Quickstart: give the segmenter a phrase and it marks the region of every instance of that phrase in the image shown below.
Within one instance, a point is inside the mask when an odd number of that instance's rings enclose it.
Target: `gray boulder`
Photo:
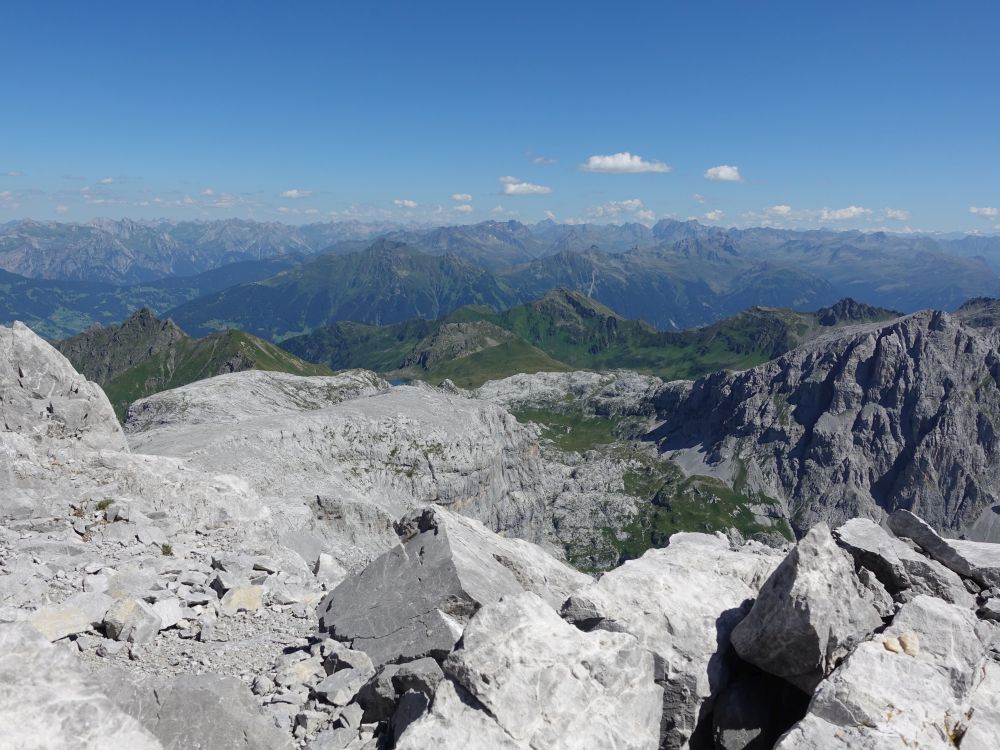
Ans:
[[[585,630],[599,629],[632,634],[653,654],[656,680],[664,689],[662,733],[665,748],[686,747],[702,717],[710,712],[714,698],[728,681],[730,669],[725,646],[733,629],[744,618],[758,590],[782,558],[767,548],[752,546],[745,551],[731,551],[725,537],[700,534],[674,534],[667,549],[650,550],[641,557],[603,575],[598,582],[573,595],[563,607],[563,617]]]
[[[68,650],[53,646],[32,625],[21,624],[0,624],[0,747],[13,750],[107,750],[114,748],[133,750],[161,750],[160,742],[134,719],[123,712],[102,692],[98,683]]]
[[[963,606],[973,606],[974,598],[966,589],[961,579],[956,573],[915,550],[904,542],[893,536],[869,519],[855,518],[842,525],[833,532],[838,543],[850,553],[856,563],[870,569],[892,595],[911,589],[913,594],[926,593]]]
[[[961,576],[975,581],[983,587],[1000,586],[1000,544],[996,544],[947,539],[943,538],[925,521],[907,510],[898,510],[888,516],[888,524],[895,534],[911,539],[931,557]]]
[[[557,561],[534,544],[500,537],[473,520],[439,508],[426,508],[404,517],[397,527],[402,543],[378,558],[359,574],[348,577],[319,604],[320,631],[368,653],[375,665],[433,656],[440,659],[452,650],[469,618],[483,605],[525,590],[539,594],[555,609],[574,591],[593,580]]]
[[[813,697],[807,716],[791,729],[776,746],[777,750],[820,750],[866,748],[944,748],[957,746],[965,729],[970,701],[987,709],[996,703],[996,682],[983,680],[989,638],[970,610],[920,594],[902,608],[891,626],[883,633],[859,645],[833,674],[820,684]],[[978,737],[996,736],[996,728],[990,725],[987,713]]]
[[[161,628],[162,622],[160,617],[150,605],[140,599],[130,598],[123,598],[115,601],[107,611],[104,617],[104,628],[107,636],[116,640],[125,641],[141,644],[153,640]]]
[[[442,665],[449,679],[440,685],[431,712],[409,725],[396,746],[402,750],[437,747],[588,748],[652,750],[658,746],[663,693],[653,680],[653,657],[631,635],[598,631],[586,634],[565,623],[538,595],[523,592],[483,607],[467,626],[460,647]]]
[[[175,678],[144,677],[114,669],[106,669],[97,676],[109,697],[127,714],[137,720],[162,743],[163,750],[188,750],[195,748],[218,750],[292,750],[291,740],[266,719],[247,687],[238,679],[214,674],[182,675]]]
[[[820,681],[860,642],[883,623],[879,613],[867,597],[848,555],[836,546],[826,524],[822,523],[814,527],[786,557],[763,586],[750,612],[733,630],[731,642],[742,659],[786,680],[810,694]]]

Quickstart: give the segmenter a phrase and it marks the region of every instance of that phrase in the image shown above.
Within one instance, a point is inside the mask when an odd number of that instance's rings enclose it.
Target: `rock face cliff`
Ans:
[[[821,519],[836,525],[857,515],[877,519],[899,508],[911,509],[948,534],[1000,541],[1000,353],[996,331],[971,328],[945,312],[925,311],[889,323],[854,326],[819,338],[772,361],[741,373],[716,373],[689,384],[673,383],[658,396],[660,416],[666,421],[649,435],[662,451],[691,473],[711,474],[779,500],[799,534]]]

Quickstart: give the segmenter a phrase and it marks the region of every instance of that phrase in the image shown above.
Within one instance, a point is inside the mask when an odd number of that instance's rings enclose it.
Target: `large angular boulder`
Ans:
[[[725,650],[731,632],[747,613],[758,590],[780,561],[780,555],[759,545],[749,546],[743,551],[731,551],[725,537],[700,534],[674,534],[666,549],[650,550],[637,560],[629,561],[571,597],[563,608],[563,617],[585,630],[601,629],[632,634],[653,654],[656,680],[664,689],[663,721],[662,728],[664,747],[685,747],[729,678],[730,666]]]
[[[733,630],[731,641],[741,658],[769,673],[787,680],[808,694],[860,642],[884,623],[855,573],[853,563],[846,553],[835,545],[827,524],[821,523],[813,527],[781,563],[763,586],[750,612]]]
[[[104,750],[115,748],[134,750],[161,750],[161,744],[140,723],[120,710],[101,690],[97,682],[68,650],[51,645],[43,635],[26,623],[0,625],[0,748],[15,750]]]
[[[191,748],[202,748],[214,750],[291,750],[292,744],[289,736],[278,730],[264,715],[247,687],[238,679],[214,674],[182,675],[174,678],[144,677],[111,668],[103,671],[97,676],[107,694],[124,713],[136,719],[161,743],[164,750],[187,750]]]
[[[916,594],[922,593],[938,597],[950,602],[970,607],[974,606],[974,597],[969,593],[956,573],[930,558],[918,552],[901,540],[893,536],[868,518],[855,518],[842,525],[833,532],[838,543],[849,552],[857,564],[871,570],[892,595],[907,591]]]
[[[398,749],[479,747],[556,748],[655,749],[658,745],[663,692],[653,681],[653,658],[632,635],[599,631],[584,633],[568,624],[534,593],[521,593],[485,606],[473,617],[465,631],[460,647],[442,665],[450,681],[441,684],[431,713],[416,721],[403,733]]]
[[[522,541],[502,538],[475,521],[439,508],[427,508],[409,514],[397,525],[402,543],[378,558],[358,575],[348,577],[319,604],[320,631],[369,654],[376,666],[430,656],[441,659],[453,649],[470,617],[483,605],[523,591],[534,591],[556,609],[573,592],[593,579],[566,566],[535,545]]]
[[[789,731],[775,747],[779,750],[828,750],[839,748],[943,748],[966,745],[962,737],[968,717],[969,700],[986,708],[994,702],[996,683],[983,680],[990,637],[970,610],[921,594],[905,605],[885,632],[858,646],[843,664],[817,688],[805,718]],[[976,731],[978,737],[996,736],[996,729],[986,724]]]
[[[1000,585],[1000,544],[948,539],[943,538],[925,521],[907,510],[898,510],[889,515],[887,521],[889,526],[896,535],[909,538],[922,548],[928,555],[959,575],[973,580],[980,585],[987,588]]]
[[[47,443],[51,446],[70,447],[74,449],[128,451],[124,436],[113,409],[101,388],[78,373],[66,358],[22,323],[16,321],[11,328],[0,326],[0,424],[0,433],[14,433]]]

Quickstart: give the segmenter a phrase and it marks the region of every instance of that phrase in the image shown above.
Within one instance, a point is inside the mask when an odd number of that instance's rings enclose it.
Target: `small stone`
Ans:
[[[902,653],[902,647],[899,640],[895,636],[890,636],[883,640],[883,647],[888,651],[895,653]]]
[[[916,633],[908,632],[903,632],[898,637],[898,641],[904,653],[910,656],[915,656],[919,653],[920,647],[919,638]]]

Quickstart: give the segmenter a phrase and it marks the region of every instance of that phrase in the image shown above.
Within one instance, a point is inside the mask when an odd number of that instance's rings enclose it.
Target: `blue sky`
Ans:
[[[708,223],[996,232],[1000,226],[1000,66],[995,51],[1000,5],[995,2],[556,2],[357,2],[6,3],[0,28],[0,222],[23,217],[80,221],[99,216],[198,218],[246,217],[297,222],[350,218],[453,223],[499,218],[615,221],[697,217]]]

